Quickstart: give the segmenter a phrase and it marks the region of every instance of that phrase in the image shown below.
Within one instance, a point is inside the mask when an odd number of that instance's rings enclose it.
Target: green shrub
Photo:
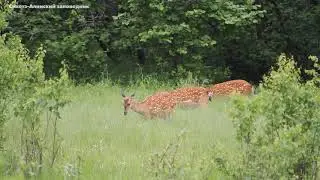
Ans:
[[[12,149],[6,149],[1,154],[1,169],[5,168],[6,174],[14,173],[14,170],[21,169],[26,177],[40,174],[42,168],[47,164],[48,167],[52,167],[57,156],[59,148],[60,139],[58,138],[57,121],[60,117],[59,111],[69,100],[65,95],[66,87],[70,85],[68,75],[65,68],[60,69],[60,77],[47,80],[43,71],[43,59],[45,55],[45,51],[41,46],[32,59],[29,55],[29,52],[21,42],[20,38],[10,33],[7,33],[0,36],[0,92],[1,96],[0,107],[0,147],[2,147],[5,141],[3,130],[4,124],[15,116],[21,120],[21,129],[20,154],[14,154]],[[6,25],[4,19],[7,12],[0,12],[0,29]],[[46,112],[54,118],[47,118],[47,127],[42,125],[45,123],[41,117]],[[17,156],[21,156],[22,162],[17,157]],[[48,124],[52,124],[50,129]],[[19,126],[16,130],[19,131]],[[16,167],[18,163],[19,168]]]
[[[0,92],[1,96],[0,103],[0,145],[1,149],[3,148],[4,136],[3,131],[3,127],[5,123],[9,118],[8,114],[10,110],[10,105],[15,97],[14,96],[20,84],[26,76],[25,72],[22,70],[26,67],[19,53],[21,48],[20,40],[10,34],[5,34],[0,36]],[[0,30],[4,28],[7,24],[5,20],[6,11],[0,11]]]
[[[228,155],[220,151],[216,156],[216,160],[221,170],[237,179],[242,179],[246,178],[253,179],[317,179],[317,173],[320,171],[318,166],[320,159],[320,93],[318,85],[320,79],[317,71],[320,70],[318,60],[314,57],[309,57],[314,63],[314,69],[305,71],[313,77],[305,83],[300,80],[301,73],[300,69],[296,67],[294,60],[283,55],[278,58],[277,68],[273,68],[270,74],[264,77],[263,83],[260,86],[260,93],[251,99],[238,97],[233,100],[233,107],[231,114],[236,130],[236,137],[241,146],[237,155]]]

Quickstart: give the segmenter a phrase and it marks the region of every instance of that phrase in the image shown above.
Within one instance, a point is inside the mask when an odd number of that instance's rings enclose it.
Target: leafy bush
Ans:
[[[0,92],[1,96],[0,107],[0,138],[0,146],[4,145],[4,135],[2,129],[5,123],[14,115],[21,120],[21,143],[20,141],[22,161],[19,161],[19,169],[21,169],[26,177],[40,174],[41,169],[47,162],[49,167],[53,165],[58,153],[60,139],[58,139],[57,122],[60,117],[59,111],[69,100],[65,95],[66,87],[70,85],[67,72],[65,68],[60,69],[60,78],[51,79],[47,80],[43,71],[43,60],[45,52],[41,46],[37,51],[35,56],[31,58],[28,51],[21,42],[20,38],[9,33],[0,36]],[[15,171],[18,158],[2,158],[5,159],[17,159],[8,164],[6,170]],[[55,118],[47,118],[47,128],[43,126],[44,122],[41,117],[46,112]],[[6,12],[0,12],[0,19],[5,18]],[[0,29],[5,25],[4,21],[0,20]],[[12,157],[17,157],[17,154],[8,154]],[[6,152],[0,155],[6,156]],[[48,127],[49,124],[52,124],[51,128]],[[5,150],[14,152],[9,149]],[[13,172],[6,172],[8,174]]]
[[[15,91],[19,88],[20,83],[23,81],[26,76],[25,72],[20,70],[26,67],[24,63],[19,55],[19,49],[23,45],[19,44],[19,39],[14,37],[10,34],[5,34],[0,36],[0,92],[1,96],[0,103],[0,146],[2,149],[4,140],[3,132],[3,128],[4,124],[9,118],[8,114],[10,110],[10,104],[14,98]],[[0,11],[0,30],[4,28],[7,24],[5,20],[5,16],[8,11]]]
[[[319,73],[316,72],[320,70],[318,60],[314,57],[309,57],[314,63],[314,69],[305,72],[313,77],[304,84],[301,80],[301,70],[297,68],[294,60],[283,55],[278,58],[277,68],[273,68],[270,74],[264,77],[264,81],[260,86],[260,93],[251,99],[243,98],[238,97],[234,99],[231,114],[236,130],[237,139],[241,146],[238,154],[232,156],[219,151],[216,160],[221,170],[237,179],[249,178],[254,179],[317,179],[319,170],[318,166],[320,159],[320,108]]]

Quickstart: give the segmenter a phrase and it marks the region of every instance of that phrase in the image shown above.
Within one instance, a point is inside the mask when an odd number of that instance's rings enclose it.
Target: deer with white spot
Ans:
[[[171,98],[176,101],[178,107],[182,108],[183,109],[192,109],[200,107],[207,107],[210,100],[211,102],[213,94],[213,93],[210,88],[198,87],[186,87],[182,88],[179,88],[174,90],[170,92]]]
[[[231,93],[236,93],[242,95],[249,95],[254,93],[254,88],[251,84],[244,80],[232,80],[216,84],[212,86],[211,87],[212,92],[217,96],[227,96],[233,94]]]
[[[176,105],[176,102],[171,99],[169,95],[169,93],[157,93],[151,96],[147,97],[144,101],[140,102],[137,102],[134,98],[134,93],[130,96],[126,96],[123,92],[121,92],[122,98],[123,96],[124,115],[128,115],[127,114],[129,110],[130,109],[144,116],[145,119],[153,119],[157,118],[166,119],[170,119]]]

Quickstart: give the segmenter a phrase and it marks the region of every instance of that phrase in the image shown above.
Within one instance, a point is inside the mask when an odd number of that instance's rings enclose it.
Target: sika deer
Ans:
[[[147,97],[143,102],[138,102],[133,99],[134,97],[134,93],[130,96],[126,96],[122,93],[121,93],[123,97],[124,113],[126,116],[130,108],[131,109],[136,112],[144,116],[145,119],[153,119],[155,118],[170,119],[171,115],[174,110],[176,103],[169,98],[168,94],[156,94],[152,96]]]
[[[216,84],[211,87],[212,92],[216,95],[225,96],[231,95],[234,91],[235,92],[242,95],[248,95],[253,94],[254,90],[254,88],[251,84],[244,80],[232,80]]]
[[[183,87],[185,88],[180,88],[175,90],[171,92],[170,93],[172,97],[171,98],[175,100],[180,108],[187,109],[201,107],[207,107],[208,103],[208,102],[212,100],[212,95],[213,95],[212,91],[208,88],[200,87]]]

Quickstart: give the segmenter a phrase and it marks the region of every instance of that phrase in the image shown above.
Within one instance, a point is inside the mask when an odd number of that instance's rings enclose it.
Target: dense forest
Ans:
[[[320,1],[316,0],[248,0],[244,1],[234,0],[188,0],[164,1],[154,0],[142,1],[138,0],[124,1],[109,0],[105,1],[76,0],[71,4],[86,5],[90,8],[74,9],[40,8],[15,8],[8,17],[9,24],[1,33],[11,32],[22,37],[23,42],[32,54],[42,44],[47,52],[45,58],[45,72],[47,76],[57,75],[62,61],[66,62],[70,77],[79,82],[88,82],[97,81],[106,78],[123,81],[136,78],[140,74],[153,76],[161,80],[185,78],[191,75],[201,81],[208,80],[213,83],[229,79],[244,79],[257,84],[275,62],[277,56],[283,52],[289,55],[293,55],[299,66],[304,67],[312,66],[307,59],[308,55],[320,55]],[[43,4],[67,4],[71,1],[49,0],[18,0],[18,5]]]

